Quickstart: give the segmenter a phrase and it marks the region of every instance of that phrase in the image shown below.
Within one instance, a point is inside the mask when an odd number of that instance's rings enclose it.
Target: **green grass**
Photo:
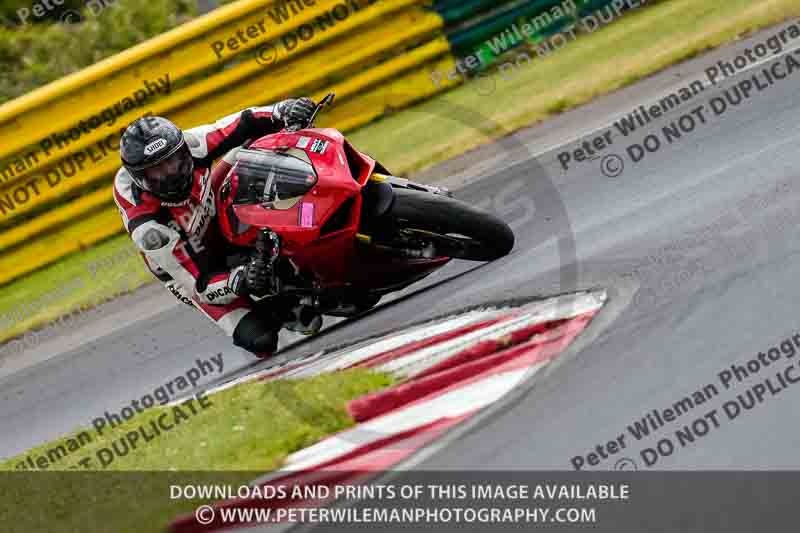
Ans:
[[[19,336],[28,330],[37,328],[59,317],[74,311],[91,307],[137,288],[154,279],[144,265],[128,235],[119,235],[79,254],[74,254],[52,266],[37,271],[0,289],[0,342]]]
[[[192,415],[188,406],[182,409],[190,417],[149,442],[141,443],[124,457],[117,457],[104,469],[100,464],[97,453],[140,426],[145,426],[166,412],[173,416],[172,408],[158,407],[137,415],[126,423],[100,435],[92,427],[86,430],[92,440],[53,464],[48,473],[26,474],[2,474],[7,486],[1,488],[4,500],[0,510],[0,524],[15,524],[17,531],[105,531],[124,532],[159,531],[176,515],[190,511],[200,503],[169,499],[169,483],[226,483],[235,486],[247,482],[280,465],[288,454],[311,445],[325,436],[354,425],[344,407],[347,401],[392,384],[392,377],[363,370],[349,370],[303,380],[247,383],[221,392],[207,398],[211,405],[204,409],[194,403],[197,414]],[[0,464],[0,471],[18,471],[16,465],[28,456],[35,457],[79,434],[77,430],[71,434],[42,445]],[[85,457],[91,458],[90,471],[69,471]]]
[[[585,34],[546,57],[538,58],[532,51],[533,62],[509,73],[506,79],[495,71],[488,71],[497,85],[490,95],[475,82],[470,82],[411,109],[399,112],[349,135],[356,146],[363,147],[395,173],[409,173],[461,154],[469,150],[631,84],[667,67],[734,40],[742,35],[800,15],[800,4],[795,0],[667,0],[632,11],[617,21],[592,33]],[[470,119],[464,120],[457,116],[460,110],[468,110]],[[482,124],[474,125],[472,117],[483,117]],[[510,51],[508,55],[514,59],[519,51]]]
[[[741,35],[800,14],[800,5],[794,0],[668,0],[632,12],[613,24],[580,38],[547,57],[519,69],[507,80],[495,74],[496,90],[489,96],[482,96],[471,82],[413,108],[396,113],[349,135],[354,143],[383,162],[397,174],[406,174],[461,154],[473,148],[630,84],[675,63],[731,41]],[[130,246],[126,236],[119,236],[85,253],[67,258],[57,265],[42,270],[0,289],[0,316],[26,302],[51,293],[78,275],[90,281],[84,288],[64,297],[52,298],[47,307],[12,325],[0,323],[0,342],[83,306],[88,306],[136,287],[151,279],[136,258],[112,265],[103,275],[93,279],[87,274],[87,264]],[[458,109],[467,109],[486,118],[480,126],[458,120]]]

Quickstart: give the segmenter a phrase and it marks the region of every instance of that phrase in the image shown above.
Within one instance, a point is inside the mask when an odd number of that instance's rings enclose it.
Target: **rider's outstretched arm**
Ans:
[[[210,166],[212,161],[218,158],[230,150],[262,136],[280,131],[288,124],[305,121],[312,115],[315,107],[313,102],[305,97],[298,99],[288,99],[268,106],[248,108],[220,119],[213,123],[186,130],[184,134],[193,156],[204,166]]]
[[[282,121],[278,120],[274,112],[275,106],[248,108],[220,119],[213,123],[185,130],[184,135],[193,157],[202,167],[210,167],[212,162],[230,150],[242,145],[249,140],[280,131],[284,127]]]

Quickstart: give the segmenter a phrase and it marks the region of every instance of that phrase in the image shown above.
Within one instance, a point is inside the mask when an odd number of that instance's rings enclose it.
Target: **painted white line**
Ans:
[[[422,340],[460,327],[487,319],[512,309],[513,308],[487,308],[421,325],[400,334],[389,334],[377,340],[367,341],[359,347],[350,347],[330,353],[318,352],[311,356],[298,360],[286,355],[268,368],[236,379],[208,390],[205,394],[209,395],[226,390],[237,385],[257,380],[267,375],[287,367],[291,368],[274,379],[307,377],[344,368],[379,354],[415,341]]]
[[[594,293],[581,293],[574,295],[567,295],[536,303],[518,309],[518,312],[526,309],[530,310],[514,319],[490,326],[453,339],[412,353],[381,365],[378,369],[396,374],[402,377],[411,377],[482,341],[496,339],[528,326],[555,320],[565,319],[596,310],[602,306],[606,298],[605,290]]]
[[[430,347],[422,349],[380,365],[377,369],[381,371],[392,373],[404,378],[409,378],[470,347],[481,341],[500,338],[522,328],[541,322],[531,313],[527,313],[517,318],[497,324],[492,325]]]
[[[379,370],[394,372],[403,377],[412,376],[481,340],[500,337],[512,331],[535,323],[569,318],[601,308],[607,297],[606,292],[602,290],[564,295],[518,307],[484,308],[417,326],[407,331],[385,335],[377,340],[369,341],[331,353],[319,352],[301,360],[286,358],[274,365],[249,375],[241,377],[206,391],[207,396],[241,384],[257,380],[282,368],[291,367],[273,379],[309,377],[339,370],[409,343],[425,339],[510,312],[525,313],[520,317],[467,334],[412,353],[380,366]]]
[[[330,354],[316,364],[306,366],[291,375],[295,377],[315,375],[325,372],[329,372],[345,368],[380,354],[403,346],[412,342],[416,342],[494,317],[504,312],[508,312],[511,308],[501,309],[494,308],[471,312],[461,315],[418,327],[406,332],[386,336],[370,344],[354,350],[350,348]]]

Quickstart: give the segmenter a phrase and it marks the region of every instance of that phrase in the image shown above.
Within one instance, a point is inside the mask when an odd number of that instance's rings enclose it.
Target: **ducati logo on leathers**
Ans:
[[[204,169],[200,184],[199,203],[194,194],[189,200],[186,205],[181,207],[177,213],[173,212],[175,217],[179,222],[170,221],[170,225],[177,231],[185,230],[187,239],[193,251],[199,253],[205,250],[203,239],[216,213],[214,202],[214,196],[209,185],[209,171]]]
[[[172,284],[168,284],[168,288],[173,295],[179,300],[185,304],[190,305],[194,305],[191,299],[181,294]]]
[[[205,234],[213,217],[216,215],[216,211],[213,192],[211,189],[209,181],[209,171],[206,170],[201,181],[200,203],[194,207],[192,217],[187,228],[188,233],[202,238]]]
[[[187,227],[187,231],[190,235],[197,236],[201,238],[204,236],[212,219],[216,214],[213,196],[213,193],[209,193],[208,197],[205,202],[194,207],[192,216]]]
[[[217,298],[223,297],[234,293],[230,287],[225,287],[211,291],[209,291],[206,295],[209,302],[213,302]]]

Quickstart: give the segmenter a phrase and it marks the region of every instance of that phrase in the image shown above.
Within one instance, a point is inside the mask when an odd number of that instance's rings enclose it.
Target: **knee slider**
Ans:
[[[279,327],[254,312],[250,312],[242,318],[233,333],[233,343],[237,346],[254,353],[271,353],[277,350]]]
[[[148,221],[135,228],[130,236],[140,249],[147,252],[158,251],[168,246],[173,241],[177,242],[180,237],[176,231],[169,227],[158,223],[154,221]]]
[[[158,250],[169,244],[169,237],[157,229],[151,228],[146,231],[142,237],[142,240],[146,250]]]

